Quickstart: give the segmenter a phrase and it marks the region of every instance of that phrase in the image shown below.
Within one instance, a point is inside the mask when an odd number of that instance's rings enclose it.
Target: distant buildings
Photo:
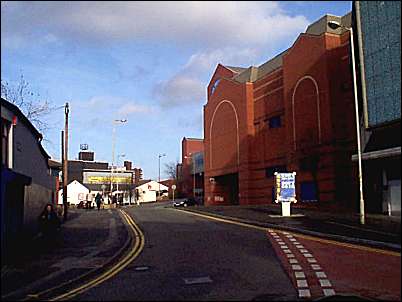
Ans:
[[[203,139],[193,138],[188,138],[184,137],[182,140],[182,162],[177,167],[178,191],[181,196],[188,197],[195,197],[201,201],[203,200],[204,187],[203,183],[204,169],[203,161],[204,143]]]
[[[78,181],[76,180],[73,181],[67,185],[67,201],[69,205],[73,205],[76,206],[81,202],[90,202],[94,200],[94,198],[87,196],[90,194],[90,190]],[[62,188],[59,192],[58,202],[60,205],[63,204],[63,200],[62,195],[63,191]]]
[[[138,184],[136,188],[136,203],[138,204],[152,202],[156,202],[157,200],[157,193],[160,189],[162,196],[166,196],[167,198],[169,188],[161,183],[151,180],[141,180]]]
[[[104,197],[105,204],[113,202],[107,198],[113,189],[113,195],[117,195],[118,199],[122,197],[124,203],[134,203],[134,191],[136,186],[142,179],[142,168],[132,168],[132,163],[129,161],[124,161],[124,167],[118,167],[116,166],[112,168],[107,162],[99,162],[95,161],[94,151],[80,151],[79,153],[78,160],[68,160],[68,181],[69,185],[72,181],[76,180],[89,189],[93,198],[99,191]]]

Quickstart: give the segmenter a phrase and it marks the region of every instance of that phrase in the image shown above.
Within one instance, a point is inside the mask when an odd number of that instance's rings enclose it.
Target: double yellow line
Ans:
[[[75,296],[91,288],[96,286],[109,279],[125,268],[128,265],[135,259],[136,259],[143,249],[145,241],[143,233],[130,216],[123,210],[119,209],[120,213],[125,219],[129,227],[134,235],[135,241],[134,246],[130,252],[120,261],[98,277],[83,285],[68,292],[49,300],[50,301],[58,301],[64,299],[70,299]]]
[[[65,293],[47,300],[50,301],[57,301],[70,299],[77,295],[82,293],[87,290],[100,284],[109,279],[115,275],[129,265],[132,261],[136,259],[142,251],[144,246],[145,241],[144,236],[142,232],[138,226],[128,214],[124,210],[119,209],[120,214],[123,216],[132,233],[134,244],[131,250],[121,260],[99,276],[92,280],[84,284]],[[59,288],[67,285],[84,276],[80,276],[72,281],[70,281],[58,286],[29,296],[28,298],[39,298],[43,295]]]

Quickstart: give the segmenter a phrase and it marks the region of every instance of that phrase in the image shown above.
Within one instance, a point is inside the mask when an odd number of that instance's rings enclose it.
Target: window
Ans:
[[[280,165],[278,166],[274,166],[266,168],[265,171],[266,177],[269,178],[275,175],[273,174],[276,172],[284,173],[287,172],[286,166],[284,165]]]
[[[213,94],[218,85],[220,81],[220,79],[217,79],[214,83],[211,90],[211,94]]]
[[[1,160],[2,166],[4,166],[9,168],[9,160],[10,156],[9,151],[9,136],[10,124],[7,120],[3,119],[2,118],[1,126],[2,136],[2,140],[1,144],[2,148],[2,153]]]
[[[276,116],[269,118],[268,122],[269,128],[280,128],[282,126],[281,123],[281,116],[277,115],[279,116]]]

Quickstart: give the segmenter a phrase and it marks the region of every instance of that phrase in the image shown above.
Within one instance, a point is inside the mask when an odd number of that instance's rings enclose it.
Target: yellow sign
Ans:
[[[87,181],[87,183],[92,184],[100,184],[109,183],[111,182],[110,177],[111,176],[88,176]],[[112,178],[112,182],[114,183],[125,184],[131,184],[131,177],[117,176],[113,176]]]

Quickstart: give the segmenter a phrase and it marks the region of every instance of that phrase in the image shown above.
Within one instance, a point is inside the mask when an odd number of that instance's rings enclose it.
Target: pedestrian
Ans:
[[[48,203],[42,212],[39,217],[39,224],[40,230],[45,240],[45,242],[49,242],[55,240],[56,235],[60,228],[60,221],[55,210],[54,209],[52,204]]]
[[[98,192],[95,198],[95,201],[97,206],[98,212],[100,209],[101,204],[102,200],[102,197],[100,193]]]

